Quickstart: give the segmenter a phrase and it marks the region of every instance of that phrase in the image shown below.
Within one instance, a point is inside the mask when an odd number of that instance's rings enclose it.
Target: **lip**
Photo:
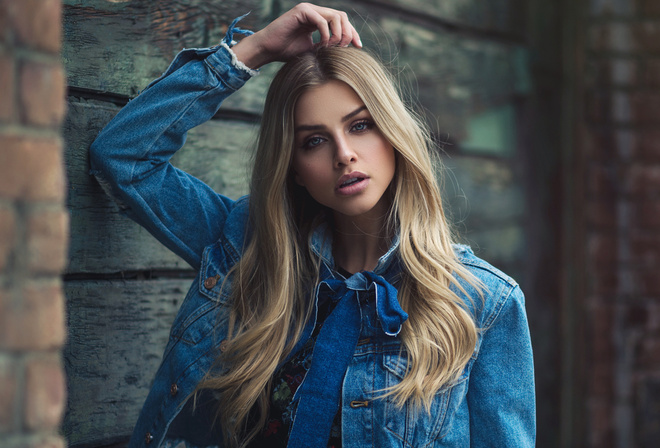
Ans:
[[[344,175],[339,178],[335,186],[335,192],[341,195],[351,195],[359,193],[364,190],[367,186],[369,182],[369,178],[366,174],[356,171],[349,173]],[[356,178],[361,179],[356,182],[345,186],[341,186],[346,182]]]

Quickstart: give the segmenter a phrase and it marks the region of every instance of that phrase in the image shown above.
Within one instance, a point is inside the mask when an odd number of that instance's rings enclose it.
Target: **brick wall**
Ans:
[[[660,2],[656,0],[587,0],[578,23],[582,33],[583,44],[576,54],[579,59],[580,99],[584,106],[578,126],[578,169],[576,173],[583,185],[582,212],[585,265],[584,348],[585,440],[590,447],[655,447],[660,436]]]
[[[30,447],[57,448],[66,446],[58,431],[66,401],[65,381],[60,351],[66,335],[63,297],[60,276],[66,264],[68,239],[68,214],[65,208],[65,179],[60,128],[65,113],[65,79],[59,56],[61,35],[61,0],[0,0],[0,441],[3,448]]]

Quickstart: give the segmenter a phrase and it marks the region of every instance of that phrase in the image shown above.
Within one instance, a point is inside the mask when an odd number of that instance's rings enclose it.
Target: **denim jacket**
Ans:
[[[221,288],[229,269],[239,260],[247,233],[248,196],[235,201],[218,194],[199,180],[169,164],[170,157],[184,144],[187,131],[211,118],[225,98],[242,86],[253,74],[238,62],[227,44],[206,49],[190,49],[180,53],[166,72],[119,112],[95,140],[90,151],[91,171],[124,211],[199,272],[174,321],[162,361],[131,438],[130,447],[180,446],[177,441],[185,441],[184,447],[222,446],[222,437],[214,423],[214,397],[202,393],[193,409],[191,395],[222,349],[227,330],[229,287]],[[515,281],[476,256],[467,246],[454,246],[461,263],[485,286],[483,301],[469,284],[464,285],[471,297],[463,297],[480,330],[474,352],[459,379],[437,391],[430,413],[409,408],[397,409],[389,398],[378,398],[382,390],[399,382],[408,368],[398,337],[384,336],[374,330],[377,318],[371,309],[363,309],[360,340],[343,382],[341,407],[342,445],[346,448],[371,447],[532,447],[535,442],[535,402],[532,353],[523,295]],[[312,248],[334,276],[334,265],[327,232],[319,228],[312,237]],[[396,266],[397,241],[380,260],[374,273],[381,274]],[[311,319],[298,346],[304,343],[315,323]]]

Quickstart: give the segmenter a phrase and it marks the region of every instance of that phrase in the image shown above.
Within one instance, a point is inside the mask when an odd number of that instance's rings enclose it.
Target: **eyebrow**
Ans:
[[[301,131],[318,130],[325,128],[321,125],[302,125],[294,128],[294,134]],[[353,111],[342,117],[341,119],[342,123],[347,121],[361,112],[367,109],[366,105],[362,105]]]

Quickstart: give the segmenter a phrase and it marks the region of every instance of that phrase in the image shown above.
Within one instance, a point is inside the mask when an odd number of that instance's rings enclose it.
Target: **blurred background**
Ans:
[[[459,240],[472,246],[477,254],[517,279],[525,293],[535,354],[539,447],[656,447],[660,438],[660,30],[660,0],[353,0],[318,2],[348,12],[367,49],[378,55],[395,74],[410,104],[427,119],[446,169],[441,174],[446,203]],[[150,81],[162,73],[178,50],[218,44],[233,17],[252,11],[240,26],[256,31],[296,3],[281,0],[0,0],[0,325],[0,432],[3,447],[34,446],[92,448],[125,446],[162,354],[170,325],[195,273],[142,229],[120,214],[88,172],[88,148],[100,129]],[[246,193],[250,157],[267,87],[278,66],[274,63],[227,101],[213,120],[190,132],[186,146],[173,162],[234,199]]]

